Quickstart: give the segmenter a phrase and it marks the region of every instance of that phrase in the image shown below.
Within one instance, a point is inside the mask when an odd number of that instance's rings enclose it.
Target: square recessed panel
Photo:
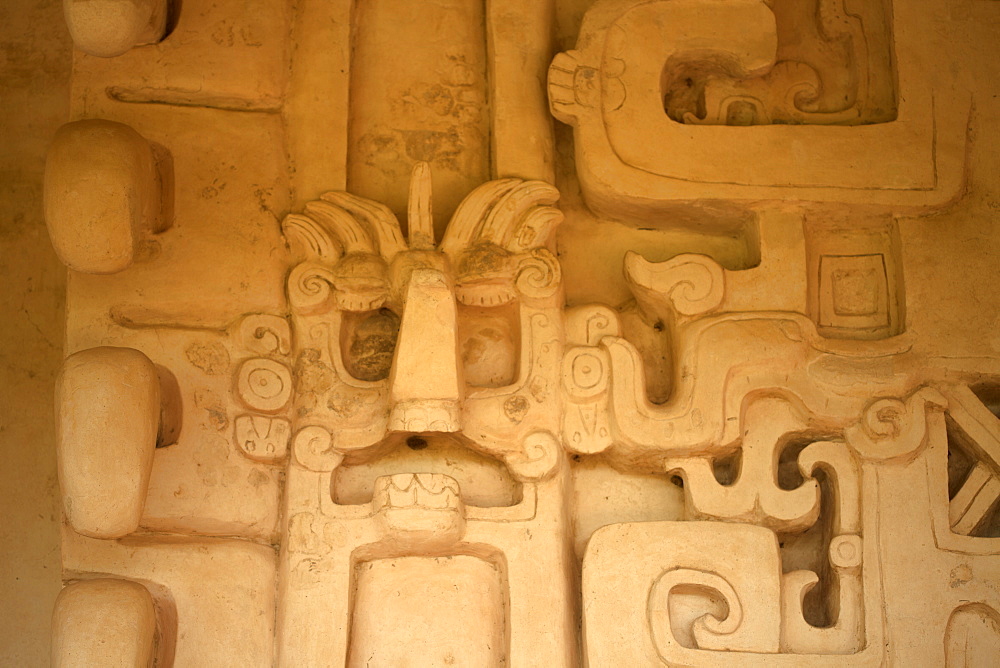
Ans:
[[[865,254],[861,255],[822,255],[819,261],[819,326],[853,329],[882,328],[890,326],[888,281],[885,260],[882,254]]]

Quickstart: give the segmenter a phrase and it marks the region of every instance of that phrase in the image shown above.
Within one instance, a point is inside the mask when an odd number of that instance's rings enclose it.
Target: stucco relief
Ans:
[[[587,6],[576,49],[558,54],[549,40],[553,8],[446,1],[407,15],[422,29],[455,25],[459,50],[388,24],[403,0],[376,0],[360,13],[342,4],[259,2],[261,13],[240,13],[206,2],[130,2],[116,33],[68,0],[67,18],[78,46],[76,119],[59,130],[47,159],[45,204],[50,239],[71,273],[66,361],[56,389],[65,587],[53,615],[55,665],[428,666],[838,666],[989,665],[999,641],[1000,443],[995,358],[967,359],[923,342],[907,311],[912,283],[900,230],[904,215],[935,213],[962,194],[967,177],[969,94],[916,74],[923,61],[913,43],[920,8],[930,4],[721,0],[599,0]],[[697,245],[665,258],[631,248],[613,260],[626,299],[568,303],[560,229],[618,221],[728,235],[715,224],[737,211],[760,262],[726,266]],[[397,69],[378,57],[386,29],[405,32],[414,60]],[[416,131],[449,135],[445,152],[409,151],[393,142]],[[558,156],[544,102],[546,65],[550,112],[574,131]],[[197,55],[241,70],[229,78],[191,66]],[[330,79],[317,83],[309,64],[337,61]],[[339,51],[317,49],[315,32],[336,34]],[[523,45],[510,27],[519,17],[534,27]],[[416,62],[433,65],[425,81],[410,81]],[[327,133],[317,126],[325,103],[335,108]],[[391,142],[372,137],[397,114]],[[578,187],[591,219],[567,202]]]
[[[842,203],[899,210],[946,205],[961,193],[970,99],[953,81],[925,77],[928,42],[926,17],[935,2],[867,3],[861,14],[845,10],[842,3],[769,3],[762,0],[715,2],[711,0],[603,0],[592,5],[584,17],[575,49],[558,54],[550,66],[548,82],[551,109],[556,118],[574,127],[577,169],[586,202],[595,212],[613,218],[647,221],[670,213],[678,202],[716,201],[746,207],[762,200],[797,204]],[[866,46],[879,65],[856,53],[846,59],[855,103],[830,113],[804,111],[811,106],[821,110],[826,88],[813,80],[809,66],[786,59],[789,25],[808,23],[811,17],[789,18],[801,11],[801,4],[818,5],[815,19],[828,29],[846,30],[840,42]],[[792,28],[799,49],[808,50],[809,31]],[[888,34],[893,35],[893,58],[885,55]],[[882,17],[865,29],[862,15]],[[706,107],[704,114],[684,110],[685,106]],[[835,59],[835,47],[819,50]],[[770,98],[791,111],[778,112]],[[856,97],[862,81],[868,92]],[[750,124],[738,131],[731,126]]]

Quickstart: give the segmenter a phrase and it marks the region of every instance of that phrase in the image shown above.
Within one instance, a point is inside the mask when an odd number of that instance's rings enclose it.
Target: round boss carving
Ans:
[[[266,358],[253,358],[243,362],[237,376],[237,389],[239,397],[249,408],[263,412],[277,412],[286,406],[291,396],[292,382],[290,370],[284,365]]]
[[[856,535],[845,534],[836,536],[831,540],[829,548],[831,564],[837,568],[848,569],[860,567],[862,560],[862,542],[860,537]]]
[[[587,398],[595,396],[603,392],[607,386],[607,373],[608,365],[605,358],[605,353],[601,350],[588,347],[577,347],[569,350],[565,355],[563,365],[564,384],[571,395],[578,398]]]

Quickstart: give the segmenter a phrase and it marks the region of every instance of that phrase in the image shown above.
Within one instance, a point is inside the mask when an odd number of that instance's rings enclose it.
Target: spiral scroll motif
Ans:
[[[561,270],[557,259],[547,249],[541,248],[532,251],[524,255],[517,266],[515,280],[518,291],[523,295],[530,298],[546,298],[555,294],[561,281]]]
[[[724,274],[722,268],[712,259],[701,255],[689,254],[679,255],[667,261],[658,263],[649,262],[635,252],[629,252],[624,260],[627,281],[640,302],[655,305],[668,305],[678,314],[692,316],[710,312],[721,305],[724,295]]]
[[[535,482],[545,479],[553,473],[558,464],[561,448],[557,439],[547,431],[537,431],[528,435],[522,443],[521,449],[508,455],[506,459],[507,465],[520,481]]]
[[[343,460],[343,455],[333,448],[333,436],[328,430],[318,426],[308,426],[300,430],[295,436],[293,442],[293,451],[295,459],[300,465],[309,470],[316,472],[329,472],[337,468]]]
[[[306,262],[298,265],[290,273],[287,284],[289,299],[293,307],[298,311],[307,313],[318,311],[329,302],[333,288],[333,273],[327,268],[317,263]]]

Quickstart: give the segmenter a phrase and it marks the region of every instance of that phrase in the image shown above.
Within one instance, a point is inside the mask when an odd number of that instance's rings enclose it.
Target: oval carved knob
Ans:
[[[122,55],[136,46],[159,42],[165,34],[168,11],[168,0],[63,0],[65,20],[75,46],[89,55],[101,57],[112,57]]]
[[[68,668],[72,666],[116,665],[121,666],[150,666],[156,652],[156,638],[157,624],[155,604],[150,592],[140,583],[128,580],[111,578],[100,578],[71,583],[62,590],[56,600],[52,621],[52,667],[57,668]]]
[[[64,125],[57,132],[47,155],[43,198],[46,222],[56,253],[68,268],[85,273],[110,274],[124,270],[133,263],[137,246],[146,232],[159,231],[161,208],[161,183],[151,145],[128,125],[102,120],[83,120]]]
[[[57,424],[57,462],[65,515],[73,529],[82,534],[97,538],[117,538],[135,531],[138,527],[144,506],[160,422],[160,385],[156,367],[143,353],[130,348],[98,347],[77,352],[65,360],[56,388]]]

